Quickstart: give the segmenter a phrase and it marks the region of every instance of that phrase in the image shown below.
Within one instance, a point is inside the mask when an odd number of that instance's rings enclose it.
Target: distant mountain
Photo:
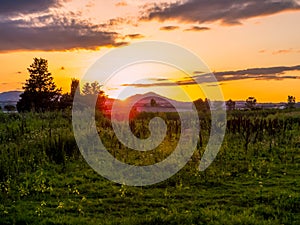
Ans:
[[[10,91],[6,92],[0,93],[0,102],[18,102],[19,98],[20,98],[20,94],[22,94],[22,91]]]
[[[164,96],[162,96],[154,92],[147,92],[149,93],[142,94],[138,94],[131,96],[124,101],[129,102],[138,102],[138,104],[145,104],[149,103],[150,104],[151,99],[154,99],[158,104],[160,103],[164,105],[171,105],[171,104],[175,105],[179,105],[183,104],[185,105],[190,103],[188,102],[183,102],[171,99]]]
[[[149,93],[142,94],[138,94],[131,96],[123,101],[121,104],[122,105],[126,107],[125,105],[131,105],[134,103],[135,108],[136,107],[137,111],[159,112],[168,111],[168,112],[175,111],[175,108],[180,111],[185,111],[190,109],[193,103],[189,102],[183,102],[170,99],[164,96],[162,96],[154,92],[147,92]],[[151,99],[155,100],[156,106],[151,106]]]
[[[154,92],[147,92],[149,93],[142,94],[138,94],[128,97],[125,101],[131,102],[135,102],[140,99],[141,100],[148,99],[146,100],[151,99],[153,99],[151,98],[156,99],[165,100],[174,101],[170,99],[169,99]]]

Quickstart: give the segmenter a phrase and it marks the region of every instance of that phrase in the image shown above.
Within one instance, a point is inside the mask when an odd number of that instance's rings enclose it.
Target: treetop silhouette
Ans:
[[[30,76],[23,87],[24,91],[20,96],[21,97],[18,103],[17,102],[17,107],[18,111],[40,111],[53,110],[57,105],[59,98],[61,95],[61,89],[58,89],[56,85],[53,80],[52,74],[48,71],[48,60],[41,58],[34,58],[33,62],[27,70],[28,70]]]

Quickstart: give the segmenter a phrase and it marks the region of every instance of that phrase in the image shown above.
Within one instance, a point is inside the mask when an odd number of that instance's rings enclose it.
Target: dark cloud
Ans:
[[[163,78],[151,78],[153,79],[149,79],[149,80],[157,82],[162,82],[169,81],[169,79]]]
[[[237,80],[249,79],[264,80],[272,80],[295,79],[300,79],[300,73],[299,76],[295,75],[293,76],[289,75],[285,75],[286,72],[291,71],[300,71],[300,65],[295,66],[287,67],[282,66],[280,67],[258,68],[254,68],[242,70],[232,71],[217,72],[213,73],[218,82],[232,81]],[[125,84],[122,86],[145,87],[170,86],[176,86],[193,85],[199,83],[214,83],[217,81],[209,74],[205,74],[202,72],[195,72],[193,78],[185,78],[184,80],[180,80],[175,82],[171,82],[165,79],[157,78],[159,79],[151,79],[154,83],[142,84],[137,83],[135,84]],[[207,86],[212,86],[217,84],[210,84]]]
[[[183,30],[186,31],[196,31],[197,32],[211,30],[209,29],[211,28],[207,27],[193,26],[193,27]]]
[[[118,17],[110,19],[106,24],[103,24],[103,26],[105,26],[109,28],[113,27],[113,26],[117,27],[115,26],[122,26],[123,28],[124,24],[125,24],[137,27],[138,25],[138,24],[135,18],[131,16],[127,16],[125,17]]]
[[[147,20],[157,19],[162,21],[172,19],[176,19],[188,22],[196,22],[200,23],[220,21],[225,24],[233,25],[236,24],[240,24],[242,20],[254,17],[269,15],[289,10],[300,10],[300,4],[295,0],[242,0],[188,0],[183,3],[181,2],[166,4],[165,3],[161,5],[157,4],[146,10],[145,15],[140,19]]]
[[[125,35],[124,38],[137,39],[145,38],[144,37],[144,35],[140,34],[127,34],[129,35]]]
[[[96,49],[102,46],[117,46],[127,44],[123,42],[119,43],[115,41],[119,34],[114,32],[110,32],[104,31],[101,25],[95,25],[85,21],[76,20],[71,17],[55,17],[51,15],[47,15],[32,19],[31,21],[19,20],[0,20],[0,31],[1,35],[0,42],[0,51],[27,50],[59,51],[77,49]]]
[[[202,31],[206,31],[211,29],[209,27],[205,27],[193,26],[193,27],[183,30],[186,31],[195,31],[197,32]]]
[[[224,85],[224,83],[220,83],[216,84],[212,84],[206,85],[209,87],[216,87],[222,85]]]
[[[282,66],[277,67],[259,68],[253,68],[242,70],[233,71],[217,72],[214,73],[216,77],[217,76],[236,75],[269,75],[273,74],[278,75],[288,71],[295,71],[300,70],[300,65],[295,66],[288,67]]]
[[[198,76],[193,79],[190,77],[183,79],[185,80],[172,81],[174,82],[167,80],[169,79],[164,79],[160,78],[156,79],[149,79],[153,81],[153,83],[141,83],[125,84],[121,85],[124,86],[129,86],[141,88],[152,87],[161,87],[176,86],[180,86],[193,85],[197,83],[195,82],[207,83],[211,83],[216,81],[212,79],[210,74],[205,74],[200,77],[202,78],[198,77]]]
[[[300,77],[300,76],[295,76],[285,75],[286,72],[293,71],[300,71],[300,65],[288,67],[282,66],[278,67],[258,68],[252,68],[243,70],[231,71],[218,72],[214,72],[214,74],[218,81],[229,81],[247,79],[268,80],[272,80],[293,79],[299,79]],[[195,78],[193,79],[202,79],[202,75],[197,75],[193,77]]]
[[[167,31],[172,31],[180,28],[178,27],[180,26],[164,26],[160,28],[160,30]]]
[[[0,15],[6,15],[11,16],[19,14],[28,14],[33,13],[46,11],[50,8],[57,7],[61,6],[61,1],[57,0],[30,0],[28,1],[24,0],[20,1],[14,0],[1,0]]]
[[[157,83],[140,84],[142,83],[125,84],[121,85],[126,87],[127,86],[140,88],[155,87],[159,87],[164,86],[162,87],[172,86],[176,86],[180,85],[176,82],[160,82],[162,83],[157,82]]]

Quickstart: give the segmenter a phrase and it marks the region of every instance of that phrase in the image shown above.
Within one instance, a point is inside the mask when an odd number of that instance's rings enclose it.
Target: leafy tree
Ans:
[[[92,93],[92,91],[90,90],[92,90],[91,86],[89,82],[85,83],[82,89],[83,96],[84,95],[88,95]]]
[[[296,99],[294,96],[288,96],[287,103],[287,107],[290,108],[294,108],[295,107]]]
[[[255,108],[257,101],[255,97],[248,97],[248,99],[247,99],[245,104],[246,108],[250,109],[251,110],[255,109]]]
[[[95,81],[90,84],[89,82],[85,83],[82,89],[83,96],[84,101],[92,103],[92,100],[95,95],[97,96],[96,109],[100,110],[101,111],[105,110],[105,106],[106,96],[103,90],[101,90],[101,85],[96,81]]]
[[[226,103],[227,109],[227,110],[231,111],[236,109],[235,108],[236,102],[231,100],[230,98]]]
[[[90,93],[95,95],[103,93],[102,89],[101,91],[101,86],[97,81],[93,81],[95,82],[91,83],[91,92],[93,93]]]
[[[48,72],[48,60],[41,58],[34,58],[33,62],[27,70],[28,70],[30,77],[26,82],[23,87],[24,91],[20,96],[21,97],[18,103],[17,102],[17,107],[18,111],[41,111],[52,110],[57,107],[58,100],[61,94],[61,89],[57,88],[54,82],[50,72]]]
[[[95,95],[100,94],[104,91],[101,90],[101,85],[96,81],[95,81],[90,84],[89,82],[85,83],[82,89],[82,93],[85,95]]]

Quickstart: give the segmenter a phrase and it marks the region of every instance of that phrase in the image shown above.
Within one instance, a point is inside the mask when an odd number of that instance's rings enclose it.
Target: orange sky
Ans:
[[[266,0],[262,5],[259,1],[251,0],[245,9],[235,8],[221,16],[222,1],[215,0],[215,4],[199,0],[199,6],[192,0],[186,0],[176,5],[160,5],[160,3],[169,3],[178,1],[152,1],[142,0],[108,1],[104,0],[92,1],[71,0],[62,2],[58,5],[41,6],[34,12],[30,11],[28,5],[20,6],[16,9],[11,5],[7,7],[8,12],[0,11],[0,60],[1,64],[0,77],[0,92],[12,90],[21,90],[22,84],[29,77],[26,69],[31,63],[34,57],[46,58],[49,62],[49,70],[53,75],[58,86],[63,88],[65,92],[69,91],[71,77],[83,78],[85,73],[92,64],[111,49],[118,48],[119,43],[124,42],[128,44],[139,41],[148,40],[165,41],[177,44],[193,52],[206,63],[210,70],[219,74],[220,83],[225,99],[243,100],[250,96],[255,96],[259,102],[275,102],[286,101],[288,95],[294,95],[298,101],[300,97],[300,69],[294,66],[300,65],[300,31],[298,23],[300,20],[299,1],[287,1],[291,4],[280,5],[281,9]],[[180,80],[179,73],[171,69],[168,71],[153,65],[147,68],[152,77],[165,77],[169,79]],[[105,89],[110,96],[116,96],[116,88],[127,81],[126,73],[121,71]],[[160,93],[161,88],[154,86],[150,88],[132,88],[132,94],[155,90]],[[191,98],[203,97],[202,93],[191,85],[183,88],[193,94]],[[184,11],[184,3],[188,7],[209,9],[207,15],[191,11]],[[268,72],[264,70],[248,74],[244,70],[253,68],[269,68]],[[184,100],[175,90],[168,88],[172,98]],[[135,70],[135,76],[130,80],[138,79],[139,70],[143,73],[143,66]],[[156,2],[160,8],[160,12],[154,12],[152,4]],[[275,67],[284,67],[285,69],[275,72],[271,69]],[[253,7],[262,13],[253,14]],[[148,19],[142,20],[141,15]],[[198,29],[191,29],[195,25]],[[169,93],[163,90],[162,94]],[[98,80],[101,84],[106,82]],[[274,11],[270,10],[274,6]]]

